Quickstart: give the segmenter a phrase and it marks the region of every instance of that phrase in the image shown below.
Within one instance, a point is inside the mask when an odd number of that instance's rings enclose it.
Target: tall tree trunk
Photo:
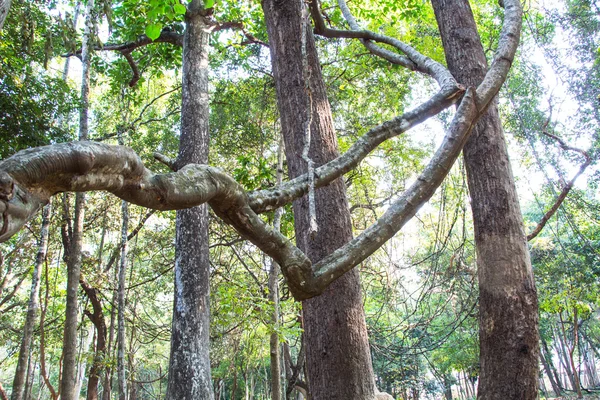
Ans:
[[[269,272],[268,291],[269,289],[269,300],[273,305],[273,310],[271,318],[271,322],[274,330],[270,335],[270,364],[271,400],[281,400],[282,391],[281,386],[281,359],[279,339],[277,329],[279,326],[279,290],[278,283],[280,268],[278,264],[273,260],[271,260],[271,266]],[[281,138],[278,150],[278,159],[276,175],[278,185],[282,184],[284,149],[283,138]],[[274,214],[273,228],[278,231],[280,230],[283,208],[278,208]]]
[[[307,162],[301,157],[306,139],[306,124],[310,123],[311,147],[308,155],[317,167],[338,156],[337,140],[314,41],[312,30],[303,22],[302,1],[287,1],[263,0],[262,4],[267,25],[273,70],[290,177],[292,178],[307,172]],[[303,310],[310,399],[317,400],[351,399],[358,400],[375,398],[375,385],[357,269],[353,269],[335,282],[322,295],[303,302]],[[352,237],[350,216],[344,182],[340,178],[328,186],[317,190],[315,194],[318,231],[312,235],[308,200],[304,198],[294,202],[296,244],[314,263],[349,241]],[[304,86],[309,78],[309,91]],[[305,46],[301,43],[304,30]],[[307,68],[310,78],[304,76]]]
[[[540,354],[540,359],[542,363],[545,372],[548,377],[552,387],[555,396],[559,397],[562,395],[560,387],[556,381],[549,364],[544,354]]]
[[[444,389],[444,395],[446,400],[453,400],[452,389],[452,378],[450,374],[451,373],[445,373],[443,377]]]
[[[480,376],[478,398],[487,400],[500,399],[515,399],[524,400],[537,398],[539,351],[537,296],[522,218],[496,103],[492,102],[475,127],[464,149],[464,154],[474,222],[479,284],[480,330]],[[449,69],[459,82],[471,86],[476,86],[482,81],[487,69],[487,62],[468,0],[432,0],[442,39]]]
[[[30,352],[34,326],[38,317],[40,281],[43,264],[46,258],[48,243],[50,220],[51,205],[49,204],[43,208],[42,215],[42,222],[37,254],[33,273],[27,314],[25,323],[23,329],[23,336],[20,348],[18,362],[13,382],[11,400],[22,400],[24,393],[24,384],[26,376],[26,367]]]
[[[560,322],[565,346],[567,346],[568,354],[568,361],[572,376],[573,387],[577,394],[577,399],[583,398],[580,381],[579,375],[580,375],[576,365],[574,361],[574,352],[577,347],[578,349],[578,312],[577,307],[574,307],[573,327],[573,331],[572,333],[573,337],[571,347],[567,343],[567,338],[564,326],[565,324],[562,316],[562,312],[559,313]]]
[[[117,291],[113,290],[113,294],[111,303],[112,305],[111,310],[110,323],[108,333],[108,343],[106,353],[112,356],[113,358],[114,354],[115,323],[117,306],[115,306],[117,303]],[[111,400],[112,384],[112,374],[113,370],[110,364],[105,370],[103,384],[102,400]],[[114,274],[118,277],[118,272]],[[119,271],[116,268],[115,271]]]
[[[548,365],[550,371],[553,376],[557,386],[558,392],[555,391],[556,396],[562,396],[562,390],[564,387],[552,359],[552,354],[549,348],[547,341],[543,338],[541,338],[541,354],[546,361]]]
[[[196,400],[213,399],[209,353],[209,260],[208,233],[208,211],[206,205],[178,211],[176,219],[176,246],[174,303],[167,399],[176,400]],[[188,5],[183,50],[183,71],[180,148],[176,165],[178,169],[189,163],[207,163],[209,139],[208,127],[209,117],[208,90],[208,42],[209,34],[202,15],[203,1],[195,0]]]
[[[125,292],[127,256],[127,242],[128,222],[129,218],[127,202],[122,200],[122,218],[121,241],[121,251],[118,276],[118,284],[117,297],[118,301],[117,334],[117,376],[118,396],[119,400],[126,400],[126,388],[127,384],[125,370],[125,307],[126,305]]]
[[[77,333],[78,311],[78,294],[82,254],[83,225],[85,210],[85,195],[77,192],[75,203],[75,218],[67,255],[67,290],[66,313],[63,342],[63,359],[61,389],[61,399],[66,400],[74,400],[79,396],[76,392],[77,384]],[[88,134],[89,90],[90,82],[90,57],[93,26],[94,21],[93,17],[94,1],[88,0],[86,11],[86,20],[82,45],[82,74],[79,140],[87,140]]]
[[[96,341],[95,346],[94,359],[90,368],[88,378],[86,400],[98,400],[98,384],[103,371],[106,352],[106,339],[107,331],[102,304],[98,296],[98,290],[90,285],[82,279],[80,283],[92,305],[93,312],[84,311],[86,315],[94,325],[96,332]]]

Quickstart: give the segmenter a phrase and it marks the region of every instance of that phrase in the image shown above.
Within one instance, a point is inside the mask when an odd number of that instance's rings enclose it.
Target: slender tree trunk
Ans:
[[[575,382],[574,373],[571,367],[571,363],[569,357],[569,353],[565,329],[564,328],[564,323],[560,314],[559,315],[559,326],[557,330],[556,334],[558,338],[557,348],[557,352],[562,365],[569,381],[571,387],[574,392],[577,386]]]
[[[26,377],[24,393],[23,398],[25,400],[31,400],[33,382],[34,378],[34,373],[35,363],[34,359],[30,356],[28,362],[27,372]]]
[[[63,400],[74,400],[79,396],[76,392],[77,384],[77,348],[78,294],[82,255],[83,225],[85,210],[85,195],[77,192],[75,203],[75,219],[67,256],[67,291],[66,314],[63,343],[63,358],[61,390]],[[86,21],[82,46],[82,74],[79,140],[87,140],[88,134],[88,123],[90,72],[90,56],[93,25],[93,16],[94,0],[88,0],[86,11]]]
[[[49,204],[43,208],[42,215],[42,222],[37,254],[33,273],[27,314],[25,323],[23,329],[23,334],[15,376],[14,376],[11,400],[22,400],[24,392],[24,384],[26,376],[26,369],[27,361],[31,352],[31,345],[34,327],[38,317],[39,307],[39,299],[40,281],[44,260],[45,262],[48,245],[51,205]]]
[[[572,376],[572,381],[573,387],[577,394],[577,398],[583,398],[579,376],[579,371],[578,371],[574,361],[574,352],[578,345],[578,328],[577,330],[578,311],[576,307],[574,308],[573,327],[573,335],[572,344],[570,347],[567,343],[567,338],[564,326],[564,323],[561,311],[559,315],[564,342],[564,344],[568,351],[567,355],[567,359]]]
[[[274,330],[270,336],[270,370],[271,392],[271,400],[281,400],[282,391],[281,386],[281,367],[280,363],[281,357],[277,329],[279,326],[279,292],[278,283],[280,268],[278,264],[272,259],[269,274],[268,288],[269,292],[269,300],[273,305],[273,312],[271,317],[271,321]],[[281,137],[278,150],[278,159],[276,177],[277,175],[277,184],[280,185],[282,181],[283,171],[283,146],[285,146]],[[274,214],[273,228],[278,231],[280,230],[281,220],[283,209],[279,207]]]
[[[115,326],[116,312],[117,294],[118,290],[116,291],[113,290],[113,294],[111,303],[112,305],[111,309],[110,324],[108,336],[108,344],[106,354],[110,354],[112,358],[114,355],[114,348]],[[103,385],[102,400],[111,400],[112,384],[112,367],[108,366],[105,370]],[[118,276],[117,272],[114,276]]]
[[[311,146],[308,155],[317,167],[336,157],[339,153],[332,118],[319,63],[312,31],[303,20],[302,1],[289,1],[263,0],[262,4],[267,25],[273,70],[290,177],[295,177],[307,172],[307,162],[301,157],[307,137],[307,124],[309,124]],[[335,282],[322,295],[303,302],[303,313],[310,398],[314,400],[355,399],[373,399],[375,395],[375,385],[362,302],[358,270],[353,269]],[[350,215],[343,181],[339,179],[328,186],[317,190],[315,194],[318,231],[311,235],[312,230],[308,199],[304,198],[294,202],[296,244],[314,263],[349,241],[352,237]],[[308,91],[305,86],[307,78],[309,83]],[[305,40],[302,44],[303,33]]]
[[[555,393],[558,397],[562,396],[562,390],[564,387],[552,359],[552,354],[545,339],[541,338],[541,350],[543,358],[545,359],[551,372],[554,377],[554,381],[556,382],[557,387],[560,391]]]
[[[117,297],[118,301],[117,332],[117,366],[118,396],[119,400],[126,400],[126,388],[127,384],[125,370],[125,308],[126,304],[125,293],[127,254],[127,242],[128,222],[129,218],[127,202],[122,200],[122,219],[121,242],[121,254],[119,268]]]
[[[212,388],[209,352],[209,262],[208,231],[208,211],[206,205],[178,211],[176,219],[176,246],[174,303],[167,399],[174,400],[212,400],[214,396]],[[208,132],[209,111],[208,96],[208,42],[209,34],[202,15],[203,1],[195,0],[188,5],[183,50],[183,71],[180,148],[176,166],[180,168],[189,163],[207,164],[209,139]]]
[[[446,400],[453,400],[452,391],[451,377],[449,373],[445,373],[443,377],[444,385],[444,395]]]
[[[561,390],[557,382],[556,381],[548,362],[547,362],[546,358],[544,354],[540,354],[540,359],[542,363],[545,372],[548,377],[552,387],[555,396],[559,397],[563,394],[561,394]]]
[[[106,340],[107,330],[103,312],[102,304],[99,298],[97,289],[92,287],[85,281],[81,279],[81,286],[92,304],[93,312],[85,311],[86,315],[94,325],[96,332],[96,337],[94,357],[88,376],[87,391],[86,400],[98,400],[98,384],[103,371],[106,353]]]
[[[478,399],[528,400],[537,398],[539,349],[537,296],[522,218],[497,107],[494,101],[475,127],[464,149],[464,154],[475,229],[480,299],[480,374]],[[475,87],[481,82],[487,70],[487,63],[468,0],[432,0],[450,71],[460,83]]]
[[[50,393],[51,399],[54,400],[58,399],[61,390],[57,393],[50,381],[46,367],[45,362],[45,317],[48,306],[49,294],[49,289],[48,268],[46,263],[44,276],[46,284],[44,302],[40,315],[40,373]],[[60,385],[60,376],[59,378],[59,387]]]

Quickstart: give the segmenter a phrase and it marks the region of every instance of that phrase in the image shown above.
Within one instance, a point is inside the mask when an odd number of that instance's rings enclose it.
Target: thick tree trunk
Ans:
[[[73,231],[70,236],[68,247],[65,251],[67,256],[67,291],[66,314],[63,343],[63,363],[61,387],[61,399],[66,400],[73,400],[78,397],[77,388],[77,334],[78,312],[78,293],[82,259],[83,224],[85,211],[85,196],[82,192],[76,194]],[[79,140],[88,140],[88,120],[90,73],[90,56],[93,27],[93,16],[94,0],[88,0],[86,11],[86,20],[82,48],[82,70],[81,101],[79,135]]]
[[[43,264],[46,258],[48,243],[51,205],[49,204],[43,208],[41,229],[36,260],[33,272],[28,309],[25,323],[23,329],[23,336],[19,353],[18,362],[13,382],[11,400],[22,400],[24,393],[24,386],[26,375],[26,367],[30,352],[34,326],[38,317],[40,281]]]
[[[317,167],[338,156],[337,141],[312,33],[303,22],[301,1],[288,1],[262,0],[263,7],[268,31],[273,71],[275,77],[278,102],[290,177],[295,177],[307,172],[307,163],[301,158],[306,138],[305,123],[310,120],[311,140],[310,157]],[[358,271],[354,268],[335,282],[322,295],[303,302],[303,308],[309,388],[310,396],[313,400],[351,399],[356,400],[375,398],[375,386],[362,301]],[[328,186],[317,190],[315,194],[318,231],[309,237],[310,228],[309,205],[306,198],[294,202],[296,244],[314,263],[349,241],[352,237],[350,217],[344,183],[340,178]],[[310,96],[305,87],[304,61],[308,63],[310,79]],[[303,58],[302,29],[306,29],[305,53],[307,59]]]
[[[537,399],[539,351],[537,296],[521,213],[496,104],[492,102],[476,126],[464,149],[464,155],[467,172],[475,230],[480,298],[480,376],[478,398],[487,400],[500,399]],[[468,0],[432,0],[442,39],[449,69],[459,82],[471,86],[476,86],[482,81],[487,69],[487,63]]]
[[[174,303],[167,399],[174,400],[213,400],[209,352],[209,258],[208,235],[208,211],[206,205],[178,211],[176,219],[176,246]],[[203,5],[202,1],[195,0],[188,6],[183,51],[182,121],[179,155],[176,164],[178,168],[189,163],[207,164],[208,160],[209,135],[208,130],[209,113],[208,94],[208,42],[209,34],[201,13]]]

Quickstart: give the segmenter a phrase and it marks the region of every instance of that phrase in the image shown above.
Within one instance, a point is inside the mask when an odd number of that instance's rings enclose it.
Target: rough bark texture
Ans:
[[[22,400],[24,395],[24,387],[26,376],[26,370],[30,352],[34,326],[38,316],[39,308],[39,299],[40,281],[43,264],[46,258],[48,243],[51,205],[47,205],[43,210],[42,217],[42,223],[35,264],[33,272],[28,309],[25,323],[23,329],[23,336],[19,353],[18,363],[13,381],[11,400]]]
[[[129,215],[127,201],[122,201],[122,215],[121,238],[121,250],[118,274],[118,279],[117,302],[118,306],[117,319],[117,378],[118,400],[126,400],[127,389],[125,355],[125,314],[126,302],[125,293],[128,245],[127,247],[127,236],[129,221]]]
[[[281,357],[278,328],[280,327],[279,275],[280,273],[280,268],[276,261],[271,259],[268,284],[268,297],[273,306],[271,317],[271,322],[273,326],[273,331],[270,335],[270,367],[271,389],[271,400],[281,400],[282,396],[281,377]],[[283,137],[280,137],[276,175],[277,185],[281,185],[283,178],[283,170],[284,148]],[[283,209],[279,208],[274,212],[273,229],[280,232]]]
[[[12,0],[0,0],[0,31],[3,29],[4,23],[9,11],[11,6]]]
[[[213,399],[209,353],[209,258],[208,235],[208,211],[205,205],[176,212],[176,248],[174,305],[167,398],[173,400],[184,400]],[[180,167],[189,163],[207,163],[209,138],[208,133],[209,110],[208,105],[208,33],[201,13],[202,1],[193,1],[189,6],[186,22],[183,51],[182,122],[179,156],[176,165]]]
[[[500,399],[537,399],[539,350],[537,297],[522,218],[496,103],[492,100],[485,114],[481,117],[464,149],[464,155],[467,172],[475,230],[480,297],[480,374],[478,398],[487,400]],[[459,82],[471,86],[479,86],[487,71],[487,63],[468,0],[432,0],[443,42],[449,68]]]
[[[70,238],[69,249],[65,253],[67,257],[67,291],[66,314],[63,343],[63,365],[61,387],[61,398],[65,400],[72,400],[78,398],[77,383],[77,334],[78,312],[78,294],[82,256],[83,226],[85,211],[85,193],[76,193],[73,231]],[[89,92],[90,76],[90,44],[92,40],[93,24],[93,16],[94,0],[88,0],[82,50],[82,70],[81,101],[79,135],[79,140],[87,140],[88,132]]]
[[[321,295],[303,302],[303,310],[310,396],[313,400],[355,399],[374,399],[375,387],[359,280],[358,271],[354,269],[342,276]],[[279,107],[290,177],[296,177],[306,172],[307,164],[300,156],[304,147],[305,139],[304,123],[309,119],[308,112],[312,113],[310,157],[318,167],[338,156],[337,141],[312,34],[307,28],[306,51],[310,73],[310,89],[312,100],[308,99],[302,68],[303,60],[301,38],[304,27],[301,10],[303,3],[299,1],[278,2],[273,0],[263,0],[263,6],[268,32]],[[295,228],[297,245],[314,263],[349,241],[352,237],[350,218],[344,183],[338,179],[328,186],[317,190],[315,194],[318,230],[311,238],[307,236],[310,228],[307,198],[294,201]],[[312,104],[312,110],[308,110],[307,104]]]

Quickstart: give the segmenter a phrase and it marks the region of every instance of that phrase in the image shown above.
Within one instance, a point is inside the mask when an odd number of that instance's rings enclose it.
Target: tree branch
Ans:
[[[432,77],[437,81],[441,88],[450,87],[456,87],[457,83],[446,67],[428,57],[425,56],[407,44],[397,39],[366,30],[362,30],[352,15],[346,4],[343,0],[337,1],[346,20],[350,26],[351,30],[340,30],[327,28],[318,5],[317,0],[309,1],[311,14],[315,25],[315,33],[326,37],[335,38],[356,38],[360,39],[364,46],[373,54],[381,57],[394,64],[400,65],[412,70],[416,70]],[[405,55],[400,55],[374,44],[373,42],[383,43],[392,46]]]
[[[11,190],[0,203],[0,212],[6,212],[8,219],[4,227],[5,233],[0,236],[0,241],[4,241],[19,230],[52,195],[66,191],[108,191],[131,203],[158,210],[175,210],[208,203],[218,216],[280,264],[294,298],[299,300],[318,295],[334,280],[366,258],[398,231],[431,196],[444,178],[461,150],[473,122],[478,115],[474,105],[472,91],[468,91],[463,99],[443,144],[415,183],[384,215],[379,221],[357,238],[312,268],[309,259],[285,237],[267,225],[251,207],[250,198],[238,183],[219,169],[204,165],[190,164],[173,173],[156,174],[146,169],[139,157],[130,148],[91,142],[78,142],[53,145],[22,151],[0,163],[0,176]],[[328,181],[319,178],[320,186]]]
[[[545,213],[531,233],[527,236],[527,240],[530,241],[539,235],[547,223],[561,206],[572,188],[575,182],[584,172],[591,163],[592,159],[587,152],[578,148],[567,145],[562,139],[546,131],[546,127],[549,123],[545,123],[542,132],[545,136],[550,137],[558,142],[563,150],[574,151],[580,154],[584,157],[584,162],[580,167],[578,171],[569,182],[565,184],[560,194],[556,198],[551,208]]]

